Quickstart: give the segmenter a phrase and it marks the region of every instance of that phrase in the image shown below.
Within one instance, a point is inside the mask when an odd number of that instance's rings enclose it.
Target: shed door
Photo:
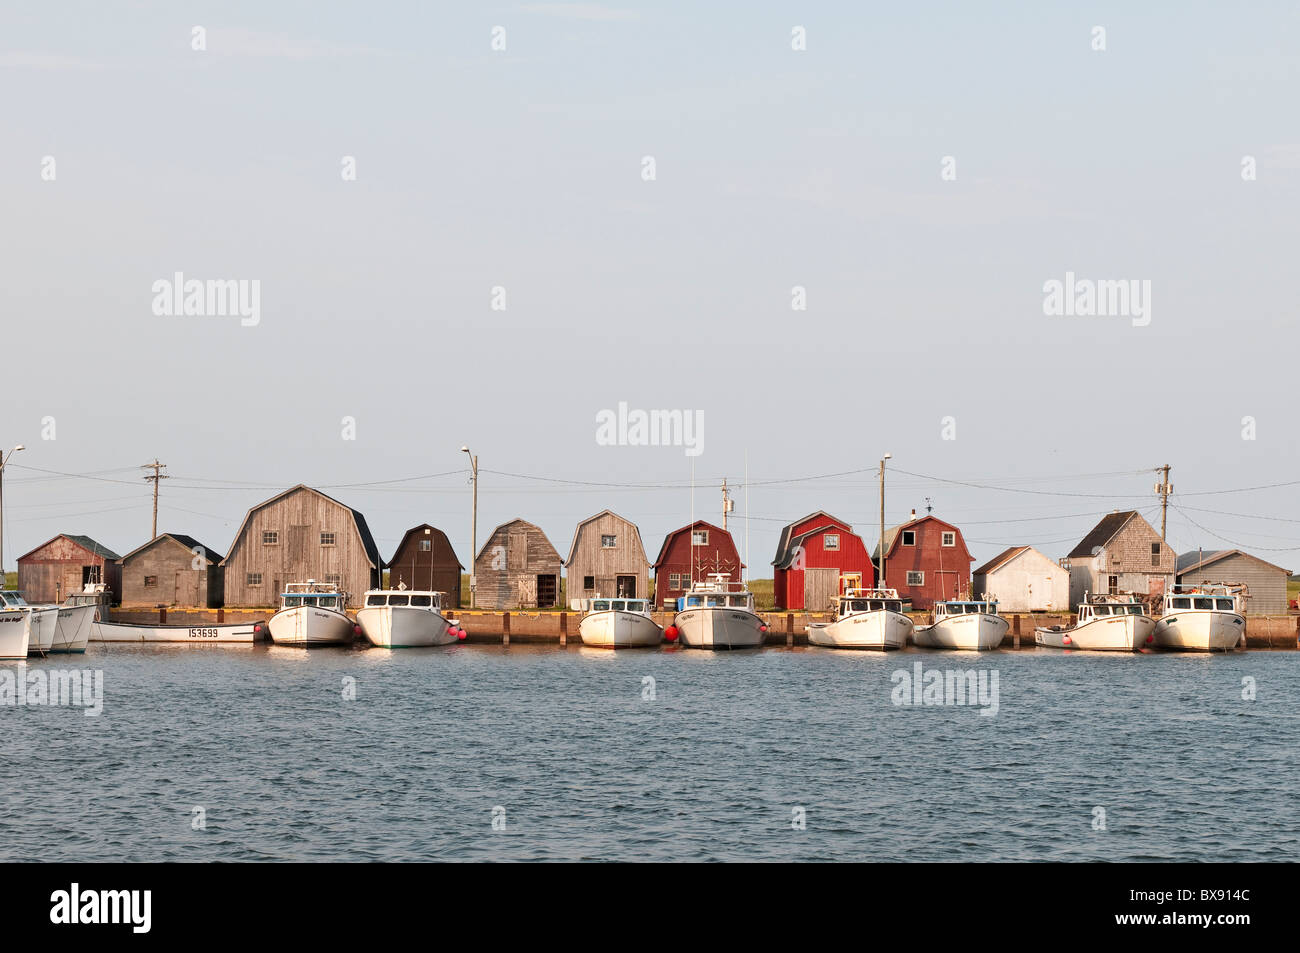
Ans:
[[[839,591],[839,573],[837,568],[804,568],[804,608],[810,611],[822,611],[833,607]]]
[[[536,577],[537,581],[537,607],[543,608],[555,606],[558,596],[557,576],[551,574],[541,574]]]
[[[527,564],[528,542],[528,536],[526,531],[517,531],[511,530],[508,535],[507,562],[506,569],[524,568]]]
[[[637,598],[636,585],[636,575],[618,575],[616,578],[616,596],[620,598]]]
[[[198,606],[198,589],[199,573],[192,570],[176,570],[175,575],[175,584],[173,604],[181,606]]]

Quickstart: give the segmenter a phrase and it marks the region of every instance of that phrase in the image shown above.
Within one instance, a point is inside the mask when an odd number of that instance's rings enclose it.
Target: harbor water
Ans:
[[[1227,654],[1094,654],[1035,649],[974,654],[916,650],[888,653],[776,648],[739,652],[462,645],[426,650],[121,645],[28,663],[24,672],[103,671],[102,711],[8,701],[0,707],[6,755],[1,764],[0,861],[238,861],[565,860],[1216,861],[1300,859],[1293,791],[1300,776],[1300,653],[1255,651]],[[910,684],[918,674],[940,686],[929,696]],[[964,699],[940,688],[982,684]]]

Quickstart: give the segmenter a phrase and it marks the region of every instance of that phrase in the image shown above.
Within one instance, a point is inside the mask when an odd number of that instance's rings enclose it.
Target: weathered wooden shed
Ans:
[[[909,522],[885,530],[885,586],[897,590],[902,600],[910,601],[914,610],[930,610],[935,601],[958,598],[970,593],[972,557],[958,528],[931,515],[916,517],[914,510]],[[878,562],[880,549],[879,543],[873,555]]]
[[[1287,582],[1291,572],[1238,549],[1209,551],[1194,551],[1179,555],[1177,559],[1177,580],[1180,585],[1195,585],[1207,583],[1244,584],[1248,587],[1245,608],[1246,614],[1267,615],[1286,615],[1288,608]]]
[[[1026,545],[1010,547],[976,569],[972,576],[971,597],[996,599],[1002,612],[1071,611],[1069,592],[1069,571],[1032,547]]]
[[[185,534],[164,533],[120,558],[122,586],[121,602],[123,606],[136,605],[205,608],[218,608],[223,605],[222,570],[220,566],[223,554]]]
[[[1167,590],[1176,581],[1177,556],[1156,531],[1138,512],[1130,510],[1108,513],[1068,555],[1071,607],[1077,607],[1086,593],[1135,592],[1154,605],[1159,602]]]
[[[727,573],[731,582],[740,582],[745,565],[741,562],[734,540],[728,531],[703,520],[697,520],[668,534],[654,563],[655,577],[655,603],[662,607],[671,607],[690,587],[693,580],[704,581],[710,573]]]
[[[649,598],[649,564],[638,527],[628,520],[607,509],[578,523],[565,565],[567,573],[567,597],[571,607],[580,600],[598,597]]]
[[[851,525],[823,511],[818,511],[783,527],[774,561],[774,600],[777,608],[792,610],[802,609],[821,610],[832,607],[843,587],[861,588],[874,586],[875,568],[863,540],[852,531]]]
[[[559,604],[562,561],[557,551],[539,527],[522,519],[516,519],[496,527],[475,558],[476,604],[478,608],[505,610],[529,607],[548,608]]]
[[[228,554],[222,562],[226,606],[276,606],[286,583],[312,580],[335,584],[349,592],[348,605],[360,605],[366,590],[381,585],[382,560],[363,514],[317,490],[300,484],[251,508],[237,532]]]
[[[18,558],[18,586],[30,603],[61,603],[72,593],[80,592],[86,583],[104,583],[108,588],[110,601],[115,603],[121,598],[121,568],[117,561],[120,556],[87,536],[74,534],[61,534]]]
[[[453,608],[460,608],[461,573],[463,569],[445,532],[426,523],[407,530],[387,566],[389,573],[388,584],[392,589],[403,585],[409,589],[429,589],[444,592],[443,606]]]

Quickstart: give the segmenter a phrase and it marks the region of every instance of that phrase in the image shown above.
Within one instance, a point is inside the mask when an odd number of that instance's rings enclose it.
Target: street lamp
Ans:
[[[886,575],[885,571],[886,563],[885,516],[884,485],[885,473],[885,464],[887,460],[892,458],[892,454],[886,452],[880,462],[880,472],[879,476],[880,484],[880,531],[879,576],[877,587],[883,589],[886,585]]]
[[[0,454],[0,585],[4,584],[7,578],[4,576],[3,565],[3,469],[13,454],[26,448],[20,443],[4,454]]]
[[[477,531],[477,502],[478,462],[477,455],[472,454],[468,446],[462,444],[461,451],[470,456],[473,491],[472,514],[472,536],[470,586],[470,609],[476,608],[476,581]]]

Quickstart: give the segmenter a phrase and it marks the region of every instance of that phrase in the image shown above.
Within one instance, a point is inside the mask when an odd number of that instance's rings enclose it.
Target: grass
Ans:
[[[1287,590],[1287,596],[1288,604],[1292,601],[1300,598],[1300,576],[1293,576],[1288,579]]]
[[[17,590],[17,572],[5,572],[5,581],[4,588],[7,590]]]
[[[757,579],[749,581],[749,586],[755,598],[755,607],[760,611],[771,611],[774,607],[774,591],[772,579]],[[558,605],[552,610],[531,610],[534,611],[564,611],[568,609],[566,589],[567,579],[562,577],[560,583],[560,591]],[[462,607],[468,607],[470,598],[469,574],[461,574],[461,603]]]

